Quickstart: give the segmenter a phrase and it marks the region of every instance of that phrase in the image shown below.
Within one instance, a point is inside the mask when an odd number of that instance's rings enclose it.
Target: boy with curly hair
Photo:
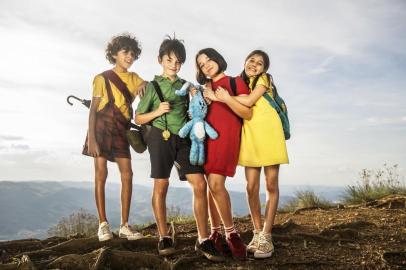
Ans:
[[[130,123],[133,113],[131,105],[138,93],[147,84],[137,74],[128,70],[141,53],[141,48],[137,39],[129,34],[122,34],[112,38],[106,49],[106,58],[115,67],[95,76],[93,83],[93,92],[89,115],[89,121],[88,132],[84,147],[83,154],[94,158],[95,174],[95,197],[99,220],[98,237],[99,241],[105,241],[113,238],[105,211],[105,185],[108,172],[106,161],[117,162],[121,177],[121,223],[118,237],[135,240],[143,237],[141,233],[135,232],[129,227],[128,222],[132,192],[132,180],[133,174],[131,166],[131,156],[128,142],[125,135],[126,131],[130,128]]]

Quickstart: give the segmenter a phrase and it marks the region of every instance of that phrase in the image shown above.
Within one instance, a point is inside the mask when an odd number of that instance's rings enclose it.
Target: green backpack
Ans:
[[[290,126],[288,117],[288,113],[286,105],[284,101],[278,94],[276,87],[273,82],[272,77],[271,75],[267,74],[269,76],[268,78],[271,83],[273,96],[272,94],[272,96],[267,92],[264,93],[263,96],[268,102],[277,112],[281,120],[281,121],[283,128],[285,139],[287,140],[291,137],[290,130]]]

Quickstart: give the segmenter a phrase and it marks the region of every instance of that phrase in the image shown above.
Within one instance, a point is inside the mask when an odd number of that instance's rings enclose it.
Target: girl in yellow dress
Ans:
[[[239,165],[244,166],[247,184],[247,194],[250,211],[254,229],[254,235],[252,240],[247,247],[248,251],[254,253],[254,258],[266,258],[272,255],[274,248],[272,242],[271,232],[275,217],[279,198],[279,189],[278,185],[279,165],[289,163],[282,123],[277,112],[262,95],[267,91],[272,97],[272,87],[270,75],[266,73],[269,67],[270,62],[267,54],[260,50],[255,50],[248,55],[245,61],[244,70],[241,75],[249,87],[250,91],[250,95],[236,97],[240,103],[253,108],[253,114],[252,119],[243,122],[239,160]],[[263,166],[266,180],[267,199],[264,225],[261,224],[261,209],[259,196],[260,178],[260,173]]]

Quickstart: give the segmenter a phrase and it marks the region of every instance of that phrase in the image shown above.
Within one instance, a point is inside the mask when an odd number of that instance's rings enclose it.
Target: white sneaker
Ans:
[[[113,234],[111,233],[109,224],[107,222],[103,222],[99,224],[98,231],[98,237],[99,241],[105,241],[109,240],[113,238]]]
[[[272,242],[272,238],[271,234],[266,234],[262,232],[260,232],[258,240],[258,247],[254,254],[254,258],[266,258],[271,257],[274,251],[274,246]]]
[[[137,240],[143,238],[144,238],[143,234],[139,233],[140,232],[132,231],[132,230],[128,224],[127,222],[126,224],[122,225],[120,225],[119,236],[121,238],[125,238],[129,240]]]
[[[253,237],[251,241],[248,245],[247,247],[247,251],[251,253],[255,253],[255,252],[258,248],[259,233],[261,232],[254,230],[253,233]]]

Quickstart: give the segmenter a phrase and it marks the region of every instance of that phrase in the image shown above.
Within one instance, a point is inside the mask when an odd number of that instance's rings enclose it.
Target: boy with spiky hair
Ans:
[[[131,105],[138,93],[145,85],[145,81],[135,73],[128,70],[141,53],[140,44],[136,38],[128,34],[122,34],[111,39],[106,50],[106,58],[115,67],[96,76],[93,81],[93,92],[89,115],[89,123],[88,132],[84,147],[83,154],[94,158],[95,174],[95,197],[99,220],[98,238],[100,242],[113,238],[105,211],[105,184],[108,172],[107,167],[107,161],[116,162],[120,171],[122,188],[121,189],[121,223],[118,237],[134,240],[143,237],[140,233],[132,231],[128,223],[132,191],[132,179],[131,156],[129,146],[125,133],[130,127],[130,122],[133,114]]]
[[[186,55],[185,48],[181,41],[175,38],[168,37],[161,44],[159,50],[158,61],[162,68],[162,74],[155,76],[154,81],[148,83],[145,94],[138,105],[134,121],[138,124],[152,123],[151,131],[147,141],[151,164],[151,176],[154,180],[154,184],[152,200],[152,205],[160,239],[158,243],[158,251],[160,255],[172,255],[175,251],[174,243],[168,232],[166,212],[166,197],[169,184],[169,178],[172,167],[175,163],[180,174],[182,180],[187,180],[193,189],[193,207],[198,233],[198,238],[195,245],[195,249],[209,259],[215,261],[221,261],[225,258],[216,251],[213,241],[208,238],[207,186],[203,174],[203,167],[191,165],[189,159],[191,144],[189,138],[180,138],[178,133],[181,128],[188,120],[188,96],[177,96],[174,91],[181,88],[184,82],[177,74],[185,61]]]

